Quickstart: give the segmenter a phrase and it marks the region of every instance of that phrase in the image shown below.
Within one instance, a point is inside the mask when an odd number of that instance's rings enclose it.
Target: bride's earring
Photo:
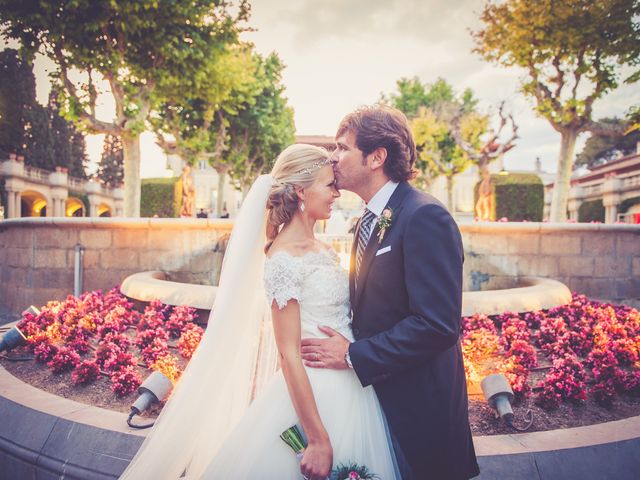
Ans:
[[[303,212],[305,211],[305,207],[304,202],[300,202],[299,207],[300,211]]]

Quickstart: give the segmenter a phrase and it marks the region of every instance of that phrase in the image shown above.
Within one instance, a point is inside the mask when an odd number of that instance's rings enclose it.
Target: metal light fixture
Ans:
[[[481,388],[486,401],[492,407],[496,409],[499,415],[505,422],[509,426],[519,431],[525,431],[529,429],[533,422],[532,413],[530,409],[527,413],[527,425],[523,428],[518,427],[513,424],[514,414],[510,403],[513,399],[514,395],[508,380],[503,374],[492,374],[481,380]]]
[[[140,395],[131,407],[131,411],[127,420],[127,424],[133,428],[143,429],[153,426],[154,422],[143,425],[136,425],[131,422],[134,416],[139,414],[149,408],[152,404],[164,400],[169,394],[172,389],[173,385],[171,381],[161,372],[155,371],[137,388]]]
[[[26,337],[20,330],[16,325],[9,330],[7,332],[0,341],[0,352],[6,350],[8,351],[26,342]]]

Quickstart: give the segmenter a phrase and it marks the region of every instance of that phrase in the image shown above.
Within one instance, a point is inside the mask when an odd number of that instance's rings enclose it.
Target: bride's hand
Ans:
[[[306,448],[301,463],[301,473],[305,479],[314,480],[324,480],[330,475],[333,458],[332,446],[328,440],[314,444],[309,444]]]
[[[317,368],[344,369],[348,368],[345,360],[345,356],[348,350],[350,342],[341,334],[329,327],[321,326],[318,329],[330,337],[325,339],[313,338],[302,339],[301,344],[301,355],[306,366]]]

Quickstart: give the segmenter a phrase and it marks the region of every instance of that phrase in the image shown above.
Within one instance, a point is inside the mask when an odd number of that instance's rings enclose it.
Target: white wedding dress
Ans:
[[[329,435],[333,450],[333,467],[352,462],[366,466],[382,480],[400,479],[383,412],[372,387],[363,388],[353,370],[337,370],[306,368],[321,419]],[[294,453],[279,437],[280,433],[298,422],[282,372],[278,371],[261,391],[222,445],[205,471],[203,478],[233,480],[249,479],[280,480],[301,478],[299,462]],[[269,305],[274,300],[281,309],[292,299],[299,301],[302,338],[325,337],[317,327],[323,325],[333,328],[352,341],[353,337],[350,328],[349,290],[347,273],[340,267],[337,254],[332,250],[324,250],[297,257],[281,251],[266,259],[264,269],[264,285]]]

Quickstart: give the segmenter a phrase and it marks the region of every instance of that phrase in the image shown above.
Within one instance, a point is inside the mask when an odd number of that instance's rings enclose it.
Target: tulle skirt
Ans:
[[[382,480],[400,479],[385,418],[372,386],[363,388],[353,370],[334,370],[306,368],[321,419],[329,435],[333,450],[333,469],[340,464],[355,463],[366,466]],[[299,462],[294,453],[278,436],[285,430],[299,422],[289,396],[282,371],[278,371],[256,398],[206,470],[203,478],[213,480],[236,480],[249,479],[280,480],[301,478]]]

